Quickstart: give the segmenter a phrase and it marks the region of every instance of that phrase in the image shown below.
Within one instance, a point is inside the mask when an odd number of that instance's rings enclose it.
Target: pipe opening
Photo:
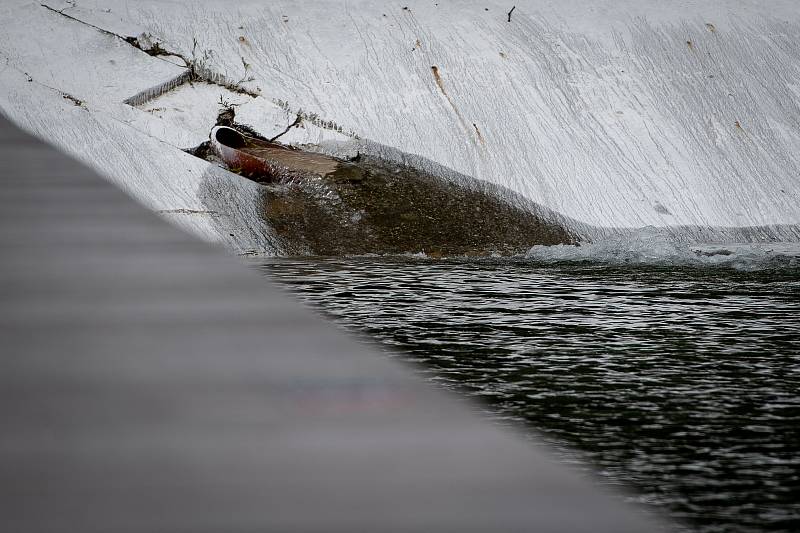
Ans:
[[[218,127],[215,133],[216,141],[225,146],[228,146],[234,148],[240,148],[246,145],[246,141],[242,135],[234,129],[226,127]]]

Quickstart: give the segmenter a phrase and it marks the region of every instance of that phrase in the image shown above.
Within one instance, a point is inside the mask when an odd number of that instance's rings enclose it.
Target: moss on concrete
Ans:
[[[417,170],[362,155],[358,162],[343,166],[334,174],[326,178],[307,176],[263,186],[261,213],[265,220],[276,232],[290,253],[320,255],[427,253],[434,256],[468,255],[479,256],[495,254],[508,255],[522,253],[535,244],[571,243],[575,238],[559,224],[545,220],[525,209],[515,206],[487,187],[469,186],[440,178]]]

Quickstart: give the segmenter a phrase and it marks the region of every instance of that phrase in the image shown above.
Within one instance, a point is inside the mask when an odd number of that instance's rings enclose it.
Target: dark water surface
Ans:
[[[507,261],[445,261],[406,259],[271,260],[261,267],[342,325],[367,335],[394,349],[397,357],[418,363],[431,380],[481,399],[498,418],[520,421],[539,431],[567,457],[582,461],[609,483],[630,486],[639,500],[665,509],[669,515],[700,531],[800,531],[800,269],[742,273],[722,268],[618,267],[587,264],[547,265]]]

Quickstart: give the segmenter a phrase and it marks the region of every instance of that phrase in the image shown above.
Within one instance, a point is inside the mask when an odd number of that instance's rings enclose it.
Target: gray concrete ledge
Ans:
[[[21,131],[0,116],[0,251],[0,330],[2,334],[0,380],[0,532],[96,532],[443,531],[625,532],[654,530],[654,523],[555,463],[516,434],[499,429],[475,414],[463,403],[433,389],[401,365],[348,338],[222,250],[193,239],[146,210],[95,173]]]

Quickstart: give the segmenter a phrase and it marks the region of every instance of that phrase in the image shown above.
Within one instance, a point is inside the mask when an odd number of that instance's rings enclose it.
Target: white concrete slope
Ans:
[[[260,95],[246,114],[255,126],[276,128],[276,115],[304,111],[369,141],[421,157],[461,173],[505,186],[546,207],[589,225],[610,228],[652,226],[749,227],[783,225],[755,234],[757,238],[800,240],[800,11],[793,0],[631,1],[534,0],[437,2],[306,1],[180,2],[89,0],[76,3],[48,3],[70,17],[123,36],[149,35],[165,49],[181,54],[206,72]],[[77,53],[52,48],[91,31],[110,42],[114,38],[33,3],[6,8],[4,26],[14,26],[22,15],[68,30],[49,37],[38,32],[0,37],[5,62],[26,73],[38,66],[44,81],[58,78],[106,106],[169,80],[178,57],[153,58],[133,49],[124,53],[141,55],[141,67],[120,57],[109,67],[109,54],[126,43],[82,47]],[[178,146],[174,117],[149,115],[135,119],[149,133]],[[43,133],[26,115],[29,102],[12,102],[2,94],[0,108],[34,132]],[[74,63],[105,69],[101,80],[57,73],[56,56],[68,71]],[[126,76],[126,89],[112,94],[103,85],[117,73]],[[137,111],[116,109],[111,115],[131,117]],[[62,142],[79,157],[83,148]],[[3,72],[0,82],[8,86],[10,74]],[[103,161],[107,175],[118,172]]]

